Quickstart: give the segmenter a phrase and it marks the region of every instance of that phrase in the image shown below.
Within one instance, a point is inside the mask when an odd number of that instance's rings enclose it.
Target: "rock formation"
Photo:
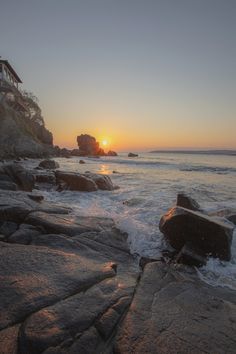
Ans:
[[[199,211],[200,207],[196,201],[186,195],[180,194],[177,199],[177,205],[169,210],[161,219],[159,225],[160,230],[164,235],[169,244],[178,252],[177,260],[183,261],[183,263],[201,265],[206,262],[206,257],[210,256],[229,261],[231,257],[231,247],[234,225],[223,218],[217,218],[205,214]],[[180,205],[184,205],[186,207],[178,206]]]
[[[105,154],[104,150],[100,148],[99,144],[94,137],[91,136],[87,134],[83,134],[79,136],[77,136],[77,142],[79,147],[79,151],[77,156],[105,156]]]
[[[132,153],[130,152],[128,155],[128,157],[138,157],[138,154]]]

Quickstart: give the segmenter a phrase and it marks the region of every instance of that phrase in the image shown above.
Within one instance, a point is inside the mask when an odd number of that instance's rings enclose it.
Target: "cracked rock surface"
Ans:
[[[0,354],[106,354],[155,353],[159,354],[190,353],[205,353],[214,354],[235,353],[236,343],[236,307],[235,292],[226,289],[210,287],[198,278],[193,268],[182,266],[167,265],[160,261],[145,264],[142,275],[137,261],[130,253],[126,234],[117,229],[112,219],[74,215],[69,208],[53,205],[43,201],[39,203],[29,198],[28,193],[20,191],[0,191],[0,222],[1,230],[0,253]]]
[[[194,272],[183,266],[177,268],[160,262],[153,262],[146,266],[128,313],[119,331],[115,345],[115,353],[133,353],[137,354],[150,353],[173,354],[178,353],[185,354],[189,353],[200,354],[213,354],[235,353],[236,345],[235,335],[236,331],[236,305],[235,292],[219,288],[213,288],[200,281]]]

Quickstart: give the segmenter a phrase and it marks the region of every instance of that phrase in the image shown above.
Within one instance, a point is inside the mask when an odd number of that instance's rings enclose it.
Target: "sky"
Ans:
[[[99,140],[107,139],[108,143],[106,148],[119,151],[146,151],[156,149],[200,149],[205,148],[236,149],[236,0],[24,0],[0,0],[0,54],[3,59],[8,59],[23,81],[23,88],[34,93],[38,97],[47,128],[53,132],[54,143],[63,147],[76,147],[76,136],[84,133],[91,134]]]

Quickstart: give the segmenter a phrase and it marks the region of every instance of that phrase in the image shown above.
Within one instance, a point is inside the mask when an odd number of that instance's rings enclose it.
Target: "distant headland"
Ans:
[[[236,150],[220,150],[214,149],[216,150],[158,150],[150,151],[150,153],[167,153],[184,154],[193,154],[212,155],[225,155],[236,156]]]

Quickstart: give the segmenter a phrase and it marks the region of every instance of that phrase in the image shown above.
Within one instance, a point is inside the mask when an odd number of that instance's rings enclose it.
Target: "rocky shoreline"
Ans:
[[[40,194],[40,190],[54,187],[57,191],[68,189],[95,193],[99,189],[112,191],[115,187],[109,177],[89,173],[85,174],[71,173],[58,170],[58,166],[50,161],[46,169],[42,165],[32,171],[25,170],[20,163],[0,165],[0,275],[1,279],[0,304],[0,353],[5,354],[34,354],[121,353],[207,353],[212,354],[235,353],[236,311],[235,292],[227,288],[213,287],[200,280],[195,267],[179,263],[180,258],[164,256],[159,259],[140,259],[131,254],[127,240],[128,236],[117,228],[112,219],[74,215],[73,210],[46,202]],[[201,211],[191,210],[191,205],[199,209],[198,205],[181,197],[176,208],[187,210],[188,220],[197,215],[206,222],[207,217],[198,215]],[[171,241],[172,231],[166,223],[180,222],[174,216],[171,222],[166,215],[162,223],[163,231]],[[184,242],[177,249],[178,254],[189,240],[184,236]],[[181,224],[181,229],[189,231],[189,222]],[[196,246],[191,238],[191,247]],[[218,223],[211,218],[210,223]],[[186,234],[182,231],[180,237]]]

